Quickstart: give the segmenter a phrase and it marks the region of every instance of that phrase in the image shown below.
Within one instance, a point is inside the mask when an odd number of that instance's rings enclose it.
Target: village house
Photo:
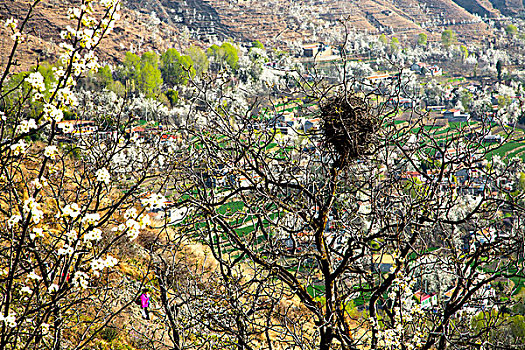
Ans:
[[[416,300],[421,306],[421,308],[429,308],[433,306],[437,305],[438,301],[437,293],[432,293],[428,294],[422,291],[417,291],[413,296]]]
[[[423,76],[428,74],[432,76],[441,76],[443,73],[441,68],[435,65],[430,65],[426,63],[420,62],[418,62],[411,65],[410,69],[418,74],[423,75]]]
[[[451,109],[444,111],[442,114],[443,118],[445,118],[450,122],[466,122],[470,120],[470,114],[466,113],[462,113],[459,109]]]

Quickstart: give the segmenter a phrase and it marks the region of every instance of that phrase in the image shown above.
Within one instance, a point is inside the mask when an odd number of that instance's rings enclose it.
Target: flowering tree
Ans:
[[[2,297],[0,304],[0,349],[33,348],[37,349],[82,348],[89,344],[101,329],[112,322],[131,301],[143,281],[138,275],[131,284],[115,272],[120,256],[129,250],[127,241],[135,239],[141,230],[149,224],[149,217],[144,212],[162,204],[162,197],[149,196],[138,206],[142,183],[154,190],[158,178],[151,167],[158,167],[163,150],[154,144],[145,147],[137,139],[124,137],[133,121],[125,111],[127,102],[114,96],[106,100],[112,108],[92,110],[83,97],[74,90],[78,79],[99,67],[94,51],[118,18],[119,4],[117,0],[82,0],[78,7],[67,10],[73,25],[62,32],[62,54],[49,77],[44,78],[39,65],[27,73],[12,74],[20,43],[25,39],[24,31],[34,9],[41,1],[33,1],[23,21],[8,19],[3,23],[12,33],[13,46],[0,77],[1,189],[0,208],[0,289]],[[87,123],[80,118],[93,114]],[[66,115],[74,120],[64,121]],[[120,296],[124,290],[126,297]]]

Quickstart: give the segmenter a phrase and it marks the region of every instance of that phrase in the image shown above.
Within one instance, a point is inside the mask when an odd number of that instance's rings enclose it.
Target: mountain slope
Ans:
[[[99,50],[100,60],[112,63],[121,60],[126,51],[133,50],[139,53],[152,50],[159,52],[169,47],[174,47],[181,50],[193,43],[204,46],[215,40],[249,41],[258,39],[268,46],[287,48],[305,42],[322,40],[335,41],[342,36],[342,27],[337,20],[344,19],[349,27],[375,34],[383,33],[398,37],[401,41],[411,41],[420,33],[426,33],[431,41],[439,41],[442,30],[450,28],[458,32],[458,40],[481,41],[492,35],[489,27],[473,14],[497,18],[501,13],[514,13],[523,8],[522,0],[325,0],[321,1],[293,0],[240,0],[236,1],[214,0],[124,0],[122,4],[122,18],[117,24],[114,31],[104,40]],[[18,70],[26,69],[37,60],[54,60],[58,55],[59,31],[70,23],[66,15],[67,9],[79,0],[46,0],[38,6],[28,26],[28,36],[17,61],[19,65]],[[29,0],[4,0],[4,4],[0,5],[0,15],[2,19],[14,17],[22,20]],[[2,26],[0,45],[0,66],[6,63],[11,42]]]

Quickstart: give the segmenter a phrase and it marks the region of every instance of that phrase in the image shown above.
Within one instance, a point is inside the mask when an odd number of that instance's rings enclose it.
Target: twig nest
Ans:
[[[321,115],[325,141],[333,147],[337,153],[338,157],[336,167],[343,168],[360,157],[371,154],[374,148],[376,137],[376,133],[380,124],[380,119],[371,113],[370,108],[364,99],[356,96],[341,95],[328,99],[321,107]]]

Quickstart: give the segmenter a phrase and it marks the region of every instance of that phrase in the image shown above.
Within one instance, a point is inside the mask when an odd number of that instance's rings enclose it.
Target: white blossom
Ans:
[[[69,216],[73,218],[77,218],[80,214],[80,207],[75,203],[70,203],[72,204],[67,204],[66,206],[62,208],[62,216],[66,217]]]
[[[38,128],[35,120],[34,119],[30,119],[28,120],[22,120],[16,129],[18,133],[28,133],[30,130]]]
[[[48,121],[52,121],[53,120],[57,122],[60,122],[63,118],[63,111],[57,108],[53,105],[48,103],[44,105],[43,109],[44,115],[44,120]]]
[[[30,287],[26,286],[25,286],[20,289],[20,290],[21,293],[30,294],[28,295],[32,294],[33,291]]]
[[[17,223],[20,221],[21,221],[22,217],[19,215],[12,215],[7,221],[7,225],[10,229],[11,228]]]
[[[76,271],[72,279],[72,282],[75,287],[78,288],[86,289],[88,286],[89,282],[89,278],[87,274],[83,272],[79,271]]]
[[[98,241],[102,239],[102,232],[100,229],[96,228],[92,229],[94,230],[89,231],[84,234],[84,242],[93,241]]]
[[[89,224],[96,225],[100,219],[100,215],[97,213],[93,213],[95,214],[87,214],[82,218],[82,222],[86,224]]]
[[[40,72],[35,72],[31,73],[25,78],[25,82],[29,84],[33,89],[41,93],[45,91],[46,89],[44,79]]]
[[[0,322],[5,322],[5,323],[8,327],[12,328],[16,327],[17,323],[16,322],[16,317],[14,314],[10,313],[9,314],[9,315],[5,317],[4,318],[3,314],[0,314]]]
[[[48,288],[48,293],[52,294],[53,293],[58,292],[59,288],[60,287],[56,284],[55,283],[51,284]]]
[[[104,182],[105,184],[109,184],[111,179],[111,177],[107,169],[106,168],[102,168],[98,170],[97,170],[95,174],[97,178],[96,180],[99,182]]]
[[[36,273],[34,270],[32,271],[27,275],[26,279],[31,280],[33,280],[37,281],[42,280],[42,277],[37,274]]]
[[[27,143],[23,140],[19,140],[17,143],[10,145],[10,149],[12,150],[14,155],[17,156],[22,154],[25,153],[28,147]]]
[[[147,210],[151,210],[163,208],[165,204],[166,200],[166,199],[163,195],[159,194],[151,194],[151,195],[145,198],[141,199],[141,203],[145,206]]]
[[[18,19],[12,18],[8,18],[10,19],[5,20],[4,25],[5,28],[9,28],[14,31],[16,28],[18,24]]]
[[[72,255],[74,252],[74,248],[71,246],[65,243],[63,247],[58,249],[57,254],[60,255]]]
[[[29,235],[30,239],[33,240],[37,237],[44,237],[43,233],[43,229],[41,228],[34,227]]]
[[[132,219],[128,219],[126,222],[126,226],[128,229],[127,234],[130,240],[133,240],[137,238],[140,232],[141,227],[140,223]]]
[[[38,224],[43,217],[45,213],[41,210],[39,205],[34,198],[31,197],[24,201],[24,205],[23,209],[25,213],[31,213],[31,220],[36,224]]]

